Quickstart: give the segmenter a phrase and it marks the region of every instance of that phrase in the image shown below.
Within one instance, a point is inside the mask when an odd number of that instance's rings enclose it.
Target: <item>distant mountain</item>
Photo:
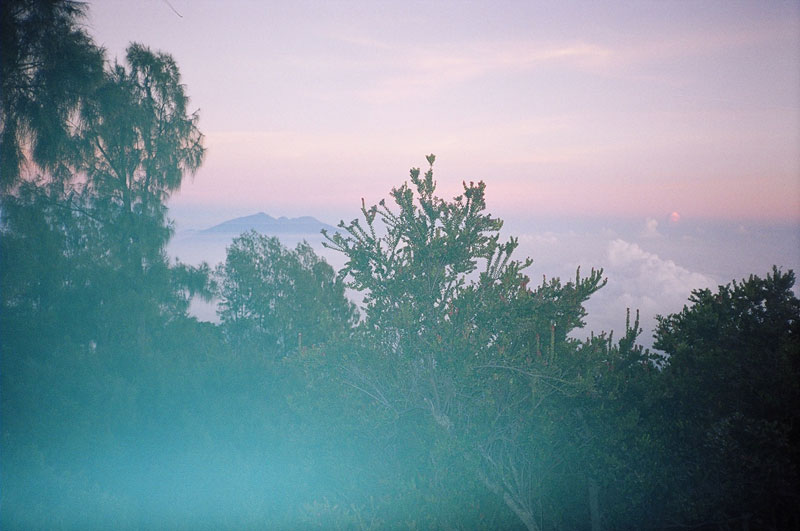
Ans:
[[[299,243],[304,241],[311,245],[317,254],[324,257],[337,268],[344,265],[344,257],[340,253],[332,252],[323,246],[323,238],[319,231],[326,229],[332,234],[336,232],[336,228],[310,216],[294,218],[281,217],[276,218],[260,212],[253,215],[228,220],[203,230],[189,229],[178,231],[170,241],[167,250],[171,258],[178,258],[185,263],[195,265],[205,262],[214,265],[224,261],[226,257],[226,249],[236,237],[245,232],[254,230],[264,235],[278,237],[283,245],[292,249]]]
[[[321,230],[325,229],[332,233],[336,231],[335,227],[322,222],[311,216],[306,216],[295,218],[289,218],[285,217],[275,218],[264,213],[260,212],[253,215],[232,219],[198,232],[202,234],[221,234],[237,235],[252,230],[267,235],[319,235]]]

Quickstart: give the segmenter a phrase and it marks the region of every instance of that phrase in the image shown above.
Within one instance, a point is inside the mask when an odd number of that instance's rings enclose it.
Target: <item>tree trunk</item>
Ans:
[[[599,489],[596,481],[592,478],[590,478],[588,487],[589,491],[589,501],[591,524],[591,531],[601,531],[601,521],[599,507]]]
[[[523,523],[528,531],[539,531],[539,527],[535,521],[533,515],[528,511],[518,505],[508,493],[504,493],[503,499],[506,504],[518,517]]]
[[[511,495],[497,484],[490,480],[483,472],[479,471],[478,473],[481,480],[489,489],[489,490],[502,497],[504,502],[522,522],[528,531],[539,531],[539,527],[530,511],[527,510],[515,501]]]

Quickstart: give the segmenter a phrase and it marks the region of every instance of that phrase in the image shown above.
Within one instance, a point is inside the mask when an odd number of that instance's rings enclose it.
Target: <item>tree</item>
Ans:
[[[267,352],[277,357],[281,357],[300,348],[323,344],[334,337],[346,334],[356,321],[355,307],[344,296],[344,284],[336,279],[333,268],[320,258],[306,242],[299,243],[294,250],[286,249],[276,237],[268,237],[252,231],[236,237],[227,250],[226,261],[217,268],[220,301],[219,314],[223,328],[232,342]]]
[[[69,0],[5,0],[0,5],[0,76],[2,104],[0,108],[0,191],[8,192],[18,183],[21,169],[30,161],[54,175],[63,175],[63,168],[68,160],[74,160],[74,146],[71,141],[74,127],[72,120],[84,101],[103,79],[103,51],[97,47],[81,26],[86,10],[86,4]]]
[[[152,51],[140,44],[133,44],[127,49],[126,66],[116,62],[107,69],[103,81],[83,106],[76,134],[80,149],[80,156],[74,167],[76,174],[85,178],[75,180],[65,191],[65,208],[82,215],[86,228],[95,232],[93,243],[106,250],[97,252],[97,256],[104,256],[107,273],[115,277],[114,287],[103,299],[109,309],[126,308],[125,315],[108,315],[119,330],[129,331],[137,339],[138,349],[148,348],[148,330],[158,326],[164,313],[185,311],[185,304],[175,309],[172,297],[188,287],[203,285],[203,279],[184,266],[170,267],[164,248],[172,234],[165,203],[173,191],[179,188],[186,174],[194,174],[204,158],[203,136],[197,128],[198,114],[187,111],[188,100],[176,63],[168,54]],[[172,285],[173,281],[188,279],[194,275],[192,283]],[[201,289],[205,296],[211,295],[207,289]]]
[[[664,509],[672,519],[684,524],[712,523],[719,526],[737,522],[759,528],[795,528],[800,518],[800,479],[797,466],[800,460],[800,303],[792,291],[795,278],[792,271],[784,273],[775,268],[765,278],[753,277],[718,288],[717,293],[707,289],[694,291],[689,299],[691,304],[678,313],[658,318],[655,347],[666,352],[662,408],[667,450],[662,457],[671,472],[671,504]]]
[[[367,226],[354,219],[349,225],[339,224],[345,233],[326,234],[328,247],[345,254],[348,260],[341,274],[348,277],[348,287],[363,293],[366,317],[363,329],[379,347],[379,356],[387,358],[389,368],[399,379],[396,390],[414,390],[397,397],[392,409],[427,408],[444,427],[452,423],[447,414],[456,404],[456,391],[449,370],[464,371],[461,349],[448,350],[441,345],[446,340],[457,340],[453,317],[458,310],[455,304],[466,289],[468,276],[476,270],[479,258],[486,263],[485,277],[489,284],[504,274],[512,278],[524,265],[508,259],[516,244],[513,240],[501,245],[497,233],[503,223],[484,213],[484,183],[464,185],[465,193],[449,204],[434,195],[435,187],[431,169],[422,178],[418,169],[411,169],[411,182],[417,188],[419,207],[415,202],[414,193],[407,183],[391,192],[401,211],[395,215],[382,200],[379,207],[361,207]],[[379,214],[387,233],[381,237],[377,236],[375,221]]]
[[[633,320],[628,309],[624,335],[616,342],[613,333],[593,334],[581,344],[576,361],[585,377],[583,384],[567,401],[563,416],[567,422],[560,422],[561,438],[567,448],[566,471],[558,480],[554,512],[559,513],[560,520],[555,527],[567,528],[585,527],[585,520],[575,519],[587,508],[567,501],[563,493],[586,491],[588,495],[589,518],[592,530],[657,528],[663,524],[653,513],[650,503],[661,495],[658,491],[658,472],[653,456],[660,448],[653,435],[653,413],[660,386],[659,356],[635,343],[641,331],[638,312]]]
[[[204,158],[203,137],[197,127],[198,113],[188,114],[188,101],[176,62],[168,54],[151,51],[140,44],[132,44],[127,51],[128,69],[116,62],[108,71],[103,83],[83,110],[79,133],[82,155],[76,170],[87,176],[86,185],[82,192],[90,197],[99,218],[114,226],[121,238],[116,247],[135,270],[141,270],[150,261],[159,259],[151,253],[162,250],[170,234],[166,227],[164,204],[174,190],[179,188],[185,175],[195,173]]]
[[[461,481],[480,482],[502,499],[528,529],[539,529],[536,509],[545,472],[557,462],[545,460],[558,445],[547,434],[554,421],[543,405],[580,385],[575,373],[556,360],[574,364],[578,342],[568,338],[571,330],[582,325],[583,302],[603,284],[601,270],[563,285],[556,278],[531,291],[521,270],[531,262],[511,259],[517,241],[499,242],[500,221],[485,213],[485,183],[464,185],[464,192],[449,202],[436,196],[432,168],[435,158],[430,154],[428,171],[423,175],[415,167],[410,174],[412,189],[407,183],[390,193],[400,211],[394,212],[382,201],[369,209],[361,202],[365,225],[358,220],[338,225],[344,233],[326,234],[328,246],[345,254],[348,260],[342,272],[350,288],[363,293],[366,315],[358,330],[359,345],[343,366],[344,382],[368,396],[388,414],[399,419],[424,415],[440,431],[427,440],[466,463]]]
[[[188,115],[186,97],[173,59],[134,44],[129,50],[127,67],[115,65],[104,72],[102,54],[77,25],[84,8],[77,2],[11,1],[2,3],[3,74],[2,155],[4,185],[0,230],[0,335],[2,339],[2,437],[3,523],[13,527],[106,527],[114,512],[116,524],[129,527],[135,503],[119,480],[111,470],[120,462],[136,462],[140,440],[179,416],[176,406],[185,398],[176,389],[194,391],[197,358],[208,345],[197,339],[216,340],[217,332],[185,315],[193,293],[209,295],[208,268],[169,263],[164,249],[171,232],[164,202],[180,184],[184,174],[196,171],[204,152],[195,114]],[[184,344],[182,356],[166,345]]]
[[[156,326],[162,312],[185,313],[186,297],[198,290],[207,296],[203,270],[180,266],[170,267],[164,250],[172,230],[167,219],[165,201],[181,184],[184,174],[196,171],[203,159],[202,135],[197,128],[198,115],[187,111],[188,100],[175,61],[167,54],[155,53],[136,43],[128,49],[127,67],[115,63],[90,85],[60,80],[63,58],[54,51],[83,46],[95,50],[87,36],[75,28],[75,18],[83,13],[83,5],[69,2],[3,3],[16,16],[17,33],[11,51],[9,71],[22,68],[20,87],[26,82],[32,86],[4,99],[16,111],[4,114],[6,131],[29,134],[5,139],[9,150],[27,138],[46,146],[56,142],[65,149],[45,151],[54,157],[33,157],[42,163],[41,173],[33,173],[3,198],[4,236],[26,238],[25,231],[35,226],[25,220],[40,216],[49,223],[50,242],[61,247],[48,250],[61,260],[67,256],[71,263],[61,275],[62,286],[79,291],[78,300],[91,301],[84,310],[99,311],[97,324],[113,323],[113,336],[137,335],[140,346],[145,346],[148,327]],[[23,125],[36,105],[47,107],[51,101],[27,101],[40,85],[59,94],[51,94],[57,114],[46,116],[51,129]],[[20,32],[31,25],[45,42],[36,44],[34,35],[25,38]],[[27,256],[20,256],[16,263],[22,268]],[[57,121],[69,119],[69,127]]]
[[[154,202],[164,202],[181,184],[185,173],[194,174],[204,158],[203,136],[197,128],[198,112],[188,113],[188,98],[180,81],[180,74],[174,59],[166,53],[155,52],[135,42],[128,48],[126,56],[127,67],[118,63],[113,64],[89,105],[84,107],[80,132],[85,163],[82,168],[89,178],[91,187],[100,193],[112,197],[130,211],[138,204],[147,205]]]

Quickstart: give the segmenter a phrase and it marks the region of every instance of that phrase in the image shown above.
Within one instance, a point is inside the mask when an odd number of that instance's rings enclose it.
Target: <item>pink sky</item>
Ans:
[[[314,215],[331,221],[357,216],[361,196],[374,203],[407,178],[409,167],[425,165],[424,154],[436,153],[436,178],[446,195],[457,193],[462,180],[485,180],[490,211],[501,217],[535,215],[667,217],[677,211],[683,219],[712,218],[800,221],[800,5],[796,2],[621,2],[617,3],[549,2],[289,2],[158,0],[135,2],[104,0],[90,5],[89,30],[112,56],[120,56],[130,40],[172,53],[181,68],[194,107],[199,107],[208,149],[206,163],[170,202],[174,211],[264,211],[274,215]]]

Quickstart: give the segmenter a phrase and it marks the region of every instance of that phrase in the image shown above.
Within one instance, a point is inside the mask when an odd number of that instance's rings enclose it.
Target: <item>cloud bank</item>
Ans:
[[[632,314],[639,310],[641,318],[640,326],[644,329],[639,341],[646,346],[651,346],[656,315],[664,315],[680,311],[686,303],[692,290],[717,286],[717,281],[709,276],[692,271],[658,255],[644,250],[638,244],[619,239],[608,242],[604,263],[608,284],[587,303],[587,331],[614,330],[618,335],[624,331],[624,321],[627,307],[631,309]]]

